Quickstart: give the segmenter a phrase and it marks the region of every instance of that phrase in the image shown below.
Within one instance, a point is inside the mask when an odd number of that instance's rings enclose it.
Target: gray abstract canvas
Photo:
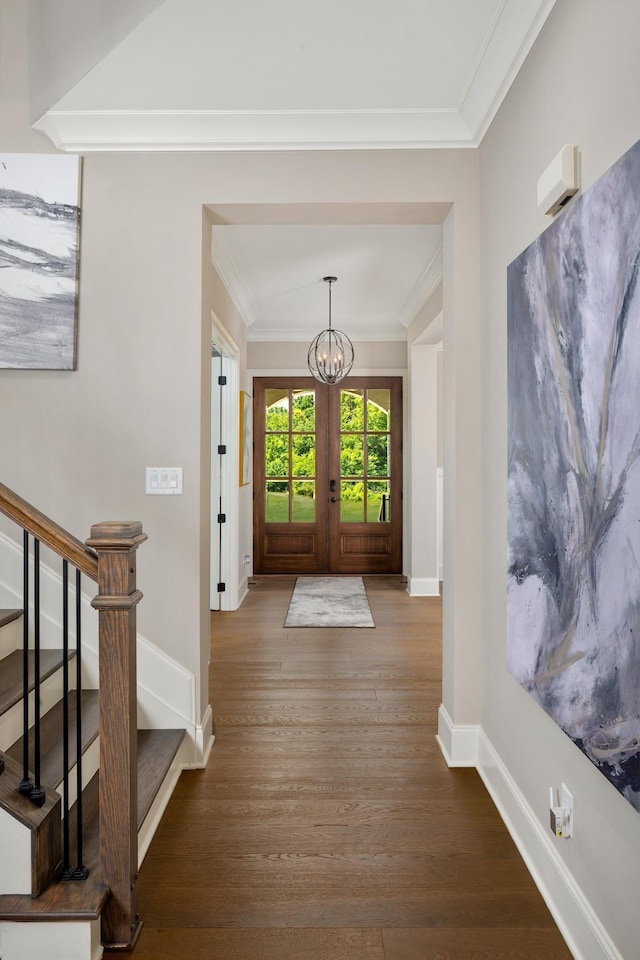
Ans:
[[[79,157],[42,154],[1,154],[0,159],[0,368],[55,369],[69,370],[75,368],[79,221]]]
[[[638,142],[508,267],[508,531],[507,666],[512,674],[635,808],[640,810],[640,285],[640,146]]]

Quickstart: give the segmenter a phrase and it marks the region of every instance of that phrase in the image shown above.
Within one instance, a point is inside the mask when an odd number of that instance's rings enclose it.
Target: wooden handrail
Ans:
[[[95,553],[36,508],[16,494],[0,482],[0,511],[63,558],[67,560],[75,567],[94,581],[98,582],[98,560]]]
[[[137,912],[137,876],[138,854],[137,821],[137,689],[136,666],[136,608],[142,596],[136,585],[136,551],[147,538],[139,521],[109,521],[91,526],[91,537],[83,544],[4,485],[0,483],[0,511],[98,584],[98,593],[91,604],[98,612],[100,773],[99,790],[100,849],[101,880],[111,893],[102,913],[102,940],[112,950],[131,951],[142,927]]]

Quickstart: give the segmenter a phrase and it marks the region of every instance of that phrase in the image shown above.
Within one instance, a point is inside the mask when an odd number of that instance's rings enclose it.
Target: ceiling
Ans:
[[[180,0],[31,0],[30,79],[36,124],[62,150],[86,153],[93,151],[172,151],[474,148],[480,142],[553,7],[556,0],[336,0],[304,0]],[[327,323],[327,290],[321,278],[329,273],[340,278],[333,291],[334,323],[354,339],[404,339],[407,327],[440,279],[441,219],[420,222],[346,223],[312,220],[298,224],[222,223],[213,228],[213,261],[246,323],[249,339],[306,339]]]
[[[406,340],[406,328],[440,280],[442,228],[438,225],[412,224],[352,224],[347,225],[279,225],[215,226],[212,232],[213,262],[248,327],[248,338],[254,340],[309,340],[328,324],[328,285],[321,279],[329,274],[339,278],[332,288],[332,325],[344,331],[353,340]]]
[[[35,124],[62,149],[86,152],[94,150],[192,150],[477,147],[554,5],[555,0],[357,0],[269,0],[117,0],[32,0],[30,27],[30,81]]]

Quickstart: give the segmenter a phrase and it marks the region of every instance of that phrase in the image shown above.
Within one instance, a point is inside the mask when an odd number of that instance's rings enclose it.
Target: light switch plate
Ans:
[[[179,467],[146,467],[146,481],[145,492],[149,495],[182,495],[183,489],[183,468]]]

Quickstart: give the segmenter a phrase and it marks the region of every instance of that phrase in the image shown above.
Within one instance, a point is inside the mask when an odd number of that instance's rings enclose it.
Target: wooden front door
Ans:
[[[350,377],[335,385],[324,385],[310,378],[255,378],[254,383],[254,572],[259,573],[400,573],[402,568],[402,441],[402,391],[400,378]]]

